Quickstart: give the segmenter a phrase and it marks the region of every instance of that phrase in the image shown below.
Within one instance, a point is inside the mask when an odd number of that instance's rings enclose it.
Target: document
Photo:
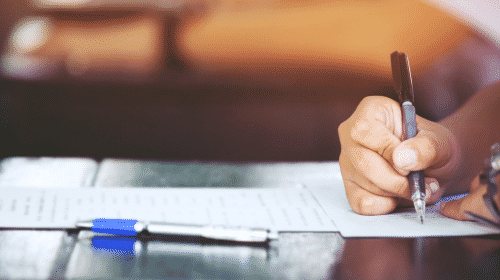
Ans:
[[[92,159],[86,158],[61,158],[41,157],[37,158],[21,157],[13,157],[0,160],[0,188],[7,187],[70,187],[74,188],[85,187],[91,187],[98,165],[98,163]]]
[[[11,279],[52,279],[64,274],[64,270],[59,267],[59,259],[65,256],[55,249],[63,250],[67,248],[68,237],[64,231],[41,231],[19,230],[13,231],[5,230],[0,232],[0,278]],[[90,187],[97,169],[98,163],[92,159],[86,158],[13,157],[0,160],[0,200],[4,198],[11,188],[25,187],[38,188],[83,188]],[[0,211],[0,218],[5,214]]]
[[[336,227],[307,189],[297,184],[297,187],[283,189],[241,188],[135,188],[126,187],[114,188],[5,188],[0,199],[0,228],[74,228],[77,221],[101,218],[133,219],[148,222],[158,222],[202,225],[239,226],[253,228],[261,228],[279,231],[319,231],[326,232],[337,231]]]
[[[492,227],[482,225],[476,222],[468,221],[459,221],[448,218],[440,214],[438,206],[430,205],[426,208],[425,221],[422,226],[414,208],[406,208],[398,209],[391,214],[375,216],[366,216],[360,215],[354,212],[349,205],[345,192],[342,180],[336,180],[322,186],[318,185],[309,189],[328,215],[334,222],[338,228],[342,236],[347,237],[425,237],[448,236],[466,236],[477,235],[498,234],[499,230]]]

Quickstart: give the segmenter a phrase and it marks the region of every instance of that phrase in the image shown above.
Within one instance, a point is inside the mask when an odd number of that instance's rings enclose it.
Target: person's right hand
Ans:
[[[458,143],[454,135],[448,129],[438,124],[417,116],[418,134],[413,138],[402,142],[402,121],[400,105],[390,98],[379,96],[371,96],[363,99],[351,117],[341,124],[338,129],[341,145],[341,152],[339,161],[347,197],[351,207],[355,212],[365,215],[375,215],[391,213],[397,206],[408,206],[412,205],[409,185],[406,177],[410,171],[424,170],[426,189],[426,199],[428,203],[434,203],[439,199],[458,166],[460,155]]]

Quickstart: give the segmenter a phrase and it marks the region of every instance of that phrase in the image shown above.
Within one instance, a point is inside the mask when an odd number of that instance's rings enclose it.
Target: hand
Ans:
[[[479,174],[472,182],[470,185],[470,190],[469,195],[461,199],[447,202],[441,202],[440,206],[440,210],[442,214],[448,217],[459,220],[472,220],[474,219],[465,214],[465,212],[470,212],[493,221],[495,221],[495,219],[486,206],[483,199],[483,195],[487,192],[487,185],[481,184]],[[500,205],[500,191],[494,197],[497,206]],[[497,186],[500,182],[500,176],[497,176],[496,178]]]
[[[341,124],[338,129],[341,145],[341,152],[339,161],[349,204],[354,211],[360,214],[369,215],[387,214],[393,211],[398,206],[411,206],[411,195],[406,177],[409,171],[424,170],[426,190],[426,199],[428,203],[435,203],[443,193],[447,185],[447,181],[453,177],[455,170],[458,166],[460,156],[458,144],[453,134],[446,128],[438,124],[417,116],[417,126],[419,131],[416,137],[402,142],[402,125],[401,110],[398,103],[388,98],[379,96],[371,96],[363,99],[351,117]]]

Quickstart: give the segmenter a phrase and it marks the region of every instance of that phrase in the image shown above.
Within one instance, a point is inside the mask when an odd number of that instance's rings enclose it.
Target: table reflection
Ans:
[[[77,243],[70,258],[66,273],[66,278],[122,278],[135,279],[139,278],[152,279],[325,279],[331,269],[340,258],[344,241],[338,233],[282,233],[279,240],[264,247],[247,246],[235,244],[207,244],[160,240],[138,240],[134,238],[110,236],[81,231]]]
[[[500,236],[495,237],[435,238],[390,239],[384,238],[350,238],[346,240],[341,262],[332,269],[331,278],[336,279],[496,279],[500,279]]]
[[[12,230],[0,230],[0,279],[46,279],[54,274],[54,264],[57,263],[58,255],[58,247],[64,246],[62,240],[66,232],[58,231],[46,231]]]
[[[81,232],[69,263],[66,275],[69,278],[118,278],[177,279],[242,279],[252,275],[252,279],[271,279],[267,264],[268,254],[268,248],[232,245],[205,244],[186,242],[152,240],[146,241],[133,238],[98,235],[91,232]]]

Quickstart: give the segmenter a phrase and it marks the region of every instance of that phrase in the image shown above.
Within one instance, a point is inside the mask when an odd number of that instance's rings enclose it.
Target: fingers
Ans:
[[[409,171],[418,170],[423,170],[432,165],[438,154],[436,149],[435,140],[428,135],[417,135],[416,137],[405,141],[400,145],[394,149],[393,156],[394,168],[403,175],[407,175]]]
[[[401,112],[399,104],[387,98],[374,96],[363,99],[351,117],[339,126],[339,134],[342,146],[341,156],[339,160],[349,202],[354,211],[361,214],[370,215],[386,214],[392,211],[398,206],[411,206],[411,194],[406,176],[410,171],[425,170],[426,200],[429,204],[437,201],[444,191],[440,186],[436,178],[444,178],[437,170],[449,169],[452,159],[458,159],[454,137],[446,128],[417,116],[419,131],[417,137],[401,142],[402,131]],[[452,165],[457,166],[458,160]]]
[[[484,203],[483,196],[487,190],[487,186],[480,184],[479,177],[478,175],[473,181],[471,185],[471,190],[470,194],[465,197],[461,199],[447,202],[442,202],[440,205],[440,212],[445,216],[458,220],[474,220],[470,217],[464,212],[470,212],[483,217],[490,219],[495,219],[489,211]]]
[[[351,136],[353,140],[367,148],[376,152],[381,156],[388,162],[392,162],[392,155],[395,148],[400,144],[400,140],[383,124],[379,122],[375,122],[366,120],[362,120],[357,122],[351,131]]]
[[[355,174],[358,174],[356,178],[362,177],[365,178],[368,183],[362,184],[362,187],[375,194],[382,195],[399,197],[409,199],[411,196],[408,183],[407,178],[397,173],[388,162],[381,157],[375,152],[360,146],[350,147],[346,155],[349,159],[348,160],[352,165],[352,169]]]
[[[346,191],[346,195],[349,203],[352,209],[357,213],[365,215],[378,215],[387,214],[393,211],[397,206],[397,198],[392,197],[380,196],[374,194],[364,189],[359,186],[354,182],[350,181],[344,181]]]
[[[392,163],[392,156],[393,150],[400,144],[401,128],[401,114],[399,105],[394,101],[387,98],[379,97],[367,97],[362,101],[353,115],[352,124],[352,128],[350,128],[350,136],[353,141],[367,148],[376,152],[386,160]]]
[[[485,217],[492,218],[490,213],[487,210],[482,197],[486,190],[484,186],[481,190],[475,192],[461,199],[447,202],[442,202],[440,205],[440,211],[443,215],[453,219],[460,220],[474,220],[465,214],[465,212],[469,212]]]
[[[382,196],[393,197],[397,195],[384,189],[377,185],[368,178],[363,173],[358,171],[360,167],[353,166],[358,164],[358,162],[345,158],[349,157],[353,154],[349,153],[341,153],[340,160],[339,162],[341,167],[342,176],[345,181],[350,181],[355,182],[356,185],[370,192],[375,195]],[[361,153],[365,153],[369,151],[361,147]],[[375,180],[376,182],[381,180]],[[368,169],[370,167],[365,167]]]
[[[340,159],[342,175],[348,200],[353,210],[359,214],[366,215],[377,215],[389,213],[397,207],[409,207],[413,205],[410,199],[411,195],[409,190],[407,178],[398,174],[382,159],[375,152],[370,151],[363,147],[358,147],[358,152],[342,153]],[[431,204],[436,202],[442,194],[442,190],[439,186],[438,180],[434,178],[425,178],[426,194],[426,201]],[[359,154],[360,160],[356,161],[345,159],[349,156],[355,154]],[[365,167],[367,171],[358,171]],[[391,180],[387,178],[392,176],[395,178]],[[382,161],[377,165],[376,160]],[[374,158],[370,161],[370,156]],[[374,162],[373,166],[369,165]],[[365,165],[359,163],[366,163]]]
[[[480,175],[477,175],[473,180],[470,186],[470,193],[473,193],[480,189],[480,188],[484,186],[481,184]]]
[[[396,196],[380,188],[364,177],[350,173],[343,172],[344,184],[348,200],[353,210],[359,214],[366,215],[378,215],[392,212],[397,207],[409,207],[413,206],[412,201],[408,198]],[[438,180],[434,178],[425,178],[426,194],[426,200],[428,204],[432,204],[439,200],[443,192],[439,185]],[[406,183],[406,189],[409,192],[408,188]]]
[[[444,134],[440,134],[429,130],[421,129],[416,137],[407,140],[403,142],[399,146],[394,149],[393,156],[394,167],[401,175],[407,175],[409,171],[426,170],[426,175],[434,177],[442,177],[446,174],[450,174],[452,169],[457,166],[459,157],[458,148],[454,137]]]
[[[441,197],[444,191],[445,190],[441,188],[437,179],[428,177],[425,177],[426,195],[426,203],[429,204],[433,204],[437,202]]]

